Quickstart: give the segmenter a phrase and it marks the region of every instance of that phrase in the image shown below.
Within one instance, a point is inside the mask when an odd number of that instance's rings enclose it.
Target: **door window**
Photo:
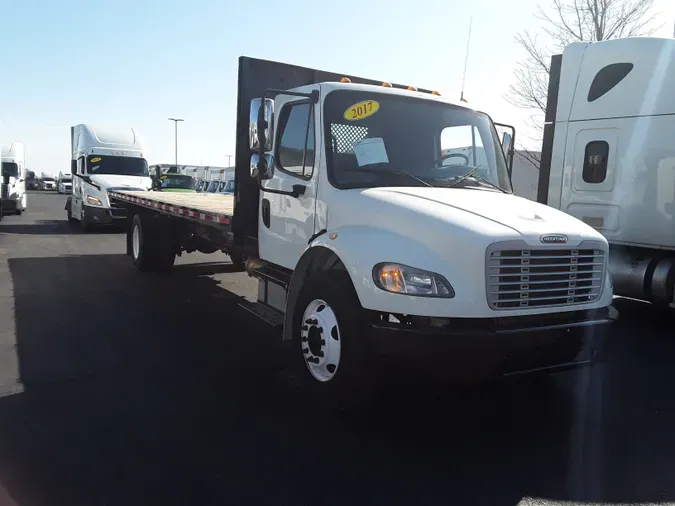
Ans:
[[[279,138],[277,152],[278,167],[282,170],[304,179],[311,179],[313,173],[315,148],[313,106],[309,103],[305,102],[292,105],[288,105],[282,109],[280,116]]]

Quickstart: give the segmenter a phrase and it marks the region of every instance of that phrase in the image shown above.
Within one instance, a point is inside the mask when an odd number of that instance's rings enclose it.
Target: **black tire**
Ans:
[[[69,225],[75,225],[76,221],[74,217],[72,215],[71,206],[72,204],[66,208],[67,214],[67,220]]]
[[[129,249],[134,263],[138,270],[145,272],[161,272],[171,270],[175,261],[175,251],[167,225],[164,220],[155,220],[152,214],[136,214],[133,219],[130,231],[126,239],[131,242]],[[138,231],[138,238],[139,246],[137,255],[133,244],[135,231]]]
[[[15,214],[20,216],[21,214],[22,216],[22,209],[18,208],[20,209],[15,210]]]
[[[367,330],[364,320],[364,313],[348,273],[341,271],[327,271],[315,274],[307,280],[299,295],[295,308],[291,362],[293,375],[302,390],[302,394],[310,397],[312,402],[332,411],[351,411],[363,408],[371,401],[379,385],[377,372],[373,369],[375,362],[368,351],[367,340]],[[310,303],[317,299],[325,301],[335,315],[339,329],[337,333],[341,344],[341,354],[338,367],[331,380],[324,382],[317,380],[310,371],[305,359],[304,351],[308,345],[301,339],[304,313]],[[321,335],[327,339],[334,338],[333,329],[322,329]]]

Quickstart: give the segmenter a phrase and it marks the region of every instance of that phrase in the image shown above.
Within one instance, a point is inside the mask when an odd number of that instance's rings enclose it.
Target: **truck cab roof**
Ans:
[[[80,153],[96,154],[117,156],[138,157],[143,157],[144,150],[142,140],[138,132],[133,128],[112,129],[107,127],[102,127],[85,124],[79,124],[71,128],[72,144],[72,154],[74,158]]]

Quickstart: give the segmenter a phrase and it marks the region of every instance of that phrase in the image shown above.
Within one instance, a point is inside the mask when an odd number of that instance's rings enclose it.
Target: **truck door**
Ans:
[[[79,177],[73,177],[72,182],[71,214],[78,219],[81,215],[84,186],[84,181]],[[74,172],[81,175],[84,175],[84,156],[79,156],[74,167]]]
[[[260,216],[258,228],[259,249],[261,258],[290,269],[295,268],[298,260],[307,247],[309,239],[314,233],[316,189],[315,161],[319,159],[319,147],[317,129],[316,108],[307,99],[279,96],[275,101],[275,121],[277,125],[274,143],[274,153],[275,169],[273,178],[262,182],[264,187],[291,192],[295,184],[305,186],[304,194],[296,197],[265,192],[260,193]]]
[[[566,154],[563,171],[563,178],[561,190],[561,204],[560,209],[604,233],[614,231],[619,224],[620,197],[614,193],[615,173],[619,135],[619,128],[614,127],[611,120],[606,120],[604,124],[598,121],[575,122],[570,124],[568,131]]]

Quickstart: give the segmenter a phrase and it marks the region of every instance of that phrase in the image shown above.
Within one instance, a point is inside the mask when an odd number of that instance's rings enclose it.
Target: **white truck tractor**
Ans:
[[[613,293],[607,267],[608,245],[606,239],[589,225],[561,211],[512,195],[509,170],[513,136],[506,136],[502,147],[491,117],[426,90],[243,57],[239,61],[235,184],[234,196],[113,190],[110,199],[126,206],[128,219],[127,251],[140,271],[167,271],[182,252],[228,252],[234,264],[259,280],[257,301],[241,305],[279,329],[282,342],[289,345],[289,360],[299,382],[319,398],[349,401],[370,384],[380,354],[396,354],[445,377],[486,377],[558,371],[591,363],[598,358],[617,312],[611,307]]]
[[[108,192],[114,190],[128,190],[147,191],[152,187],[152,183],[142,141],[137,131],[131,128],[125,130],[113,131],[84,124],[71,127],[71,173],[73,177],[72,196],[68,198],[65,208],[69,222],[79,222],[84,230],[88,231],[95,226],[125,223],[126,209],[109,200]]]
[[[57,181],[57,192],[60,194],[72,194],[72,177],[71,173],[67,172],[60,172]]]
[[[27,209],[26,176],[25,153],[25,147],[23,143],[18,141],[12,141],[7,148],[3,148],[1,152],[2,168],[2,209],[4,213],[13,213],[19,215]]]
[[[581,220],[605,236],[610,246],[609,267],[616,294],[652,302],[663,306],[674,305],[675,290],[675,68],[675,39],[638,37],[591,43],[574,43],[552,59],[538,192],[538,201],[563,211]]]

